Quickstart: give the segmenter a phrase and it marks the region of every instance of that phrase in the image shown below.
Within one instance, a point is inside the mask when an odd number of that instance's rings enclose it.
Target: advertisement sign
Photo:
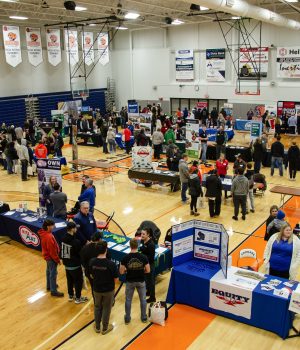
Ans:
[[[278,47],[277,50],[277,77],[280,78],[300,78],[300,46],[296,46],[298,47]]]
[[[207,49],[206,52],[206,79],[207,81],[211,81],[224,82],[225,80],[225,49]]]
[[[41,35],[40,28],[31,28],[27,27],[26,30],[26,38],[27,48],[29,63],[36,67],[37,66],[41,63],[43,62]]]
[[[48,61],[51,65],[56,66],[61,62],[61,50],[60,33],[60,29],[51,29],[47,28],[46,31],[46,38],[48,57]]]
[[[25,225],[21,225],[20,227],[19,225],[19,234],[22,240],[25,245],[31,245],[34,247],[38,247],[40,244],[40,239],[38,235],[32,231],[26,226]]]
[[[199,258],[203,260],[206,260],[215,262],[219,262],[219,249],[200,245],[195,245],[194,248],[194,256],[195,258]]]
[[[198,157],[199,147],[199,143],[198,139],[199,133],[199,120],[197,119],[186,119],[186,138],[189,142],[189,143],[186,147],[186,151],[189,156],[192,157]]]
[[[129,99],[127,108],[128,110],[128,116],[139,116],[139,106],[137,102],[132,100],[131,102]]]
[[[49,180],[51,176],[57,177],[56,178],[58,183],[61,185],[62,183],[61,168],[60,159],[38,159],[37,162],[38,187],[39,198],[39,202],[41,207],[45,207],[46,204],[43,198],[43,194],[45,186],[49,184]]]
[[[195,229],[195,242],[200,242],[209,244],[219,246],[220,242],[220,236],[219,232],[214,232],[206,230],[202,228],[200,229]]]
[[[82,41],[83,55],[85,64],[89,66],[90,65],[94,62],[94,56],[93,43],[94,41],[93,36],[93,32],[83,32],[82,35]]]
[[[98,51],[100,56],[99,61],[103,66],[109,63],[109,51],[108,47],[109,41],[108,33],[100,33],[98,37]]]
[[[255,140],[257,138],[261,136],[262,132],[262,122],[258,121],[253,121],[252,119],[250,127],[250,138],[251,140]]]
[[[289,101],[279,101],[277,104],[277,115],[280,117],[284,115],[286,115],[286,117],[289,117],[296,114],[296,104],[299,105],[300,103]]]
[[[197,102],[197,106],[196,104],[197,109],[203,110],[201,109],[207,108],[208,104],[206,101],[200,101],[202,102]]]
[[[175,56],[176,66],[176,81],[189,81],[194,80],[194,59],[193,50],[176,50]]]
[[[268,47],[263,47],[259,48],[240,48],[239,66],[240,68],[240,79],[245,79],[257,78],[259,71],[261,77],[267,77],[268,67],[268,57],[269,51]]]
[[[79,61],[78,42],[78,34],[76,30],[72,30],[68,29],[70,30],[65,30],[65,47],[68,63],[70,59],[70,63],[72,67],[73,66]]]
[[[144,146],[137,146],[132,148],[132,167],[135,168],[142,168],[151,169],[152,167],[152,147]]]
[[[177,257],[179,256],[193,251],[193,237],[192,235],[181,239],[176,240],[173,244],[173,257]]]
[[[17,26],[11,26],[3,25],[3,37],[5,53],[6,62],[13,67],[15,67],[22,62],[21,49],[20,38],[19,27]]]

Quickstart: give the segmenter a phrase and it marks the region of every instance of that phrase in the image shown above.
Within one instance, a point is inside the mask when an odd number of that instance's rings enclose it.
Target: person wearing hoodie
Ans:
[[[164,137],[165,143],[168,144],[168,141],[171,140],[173,140],[171,141],[175,144],[176,141],[175,136],[174,129],[172,127],[168,127],[170,128],[165,132]]]
[[[38,232],[40,239],[41,239],[42,255],[47,264],[46,275],[47,291],[51,291],[51,296],[56,297],[62,297],[65,295],[57,290],[57,265],[61,264],[60,257],[59,259],[60,250],[59,246],[52,232],[55,227],[54,221],[50,219],[46,219],[43,223],[42,228]]]
[[[8,142],[4,152],[6,158],[7,166],[7,173],[9,174],[13,174],[14,162],[15,161],[18,159],[17,151],[15,147],[15,143],[12,141],[10,142]]]
[[[181,185],[181,199],[184,204],[188,204],[186,194],[188,187],[188,183],[190,178],[189,174],[187,161],[188,157],[186,154],[183,154],[182,157],[183,158],[179,160],[179,173]]]
[[[207,175],[206,182],[206,195],[205,195],[208,199],[208,201],[210,217],[216,217],[220,215],[221,208],[222,188],[222,183],[220,178],[219,178],[217,169],[214,169],[208,177]]]
[[[171,170],[172,170],[172,164],[175,152],[176,146],[171,139],[168,141],[168,145],[166,149],[166,153],[167,161],[166,161],[168,169]]]
[[[266,240],[268,241],[272,235],[280,231],[282,226],[283,226],[286,224],[285,217],[286,216],[284,212],[282,210],[278,210],[276,218],[268,224],[267,229]]]
[[[42,139],[41,139],[38,144],[35,148],[35,150],[34,150],[36,158],[40,158],[44,159],[47,158],[47,153],[48,155],[47,148],[44,143]]]
[[[111,154],[116,153],[116,143],[115,138],[116,136],[114,131],[113,130],[112,126],[111,125],[108,129],[107,136],[107,142],[109,146],[109,151]]]
[[[18,145],[17,152],[21,165],[21,175],[22,181],[26,181],[30,179],[27,178],[27,169],[29,161],[29,155],[28,150],[26,146],[26,139],[22,139],[19,141],[17,141],[21,143],[19,144]]]
[[[295,141],[293,141],[291,146],[288,151],[288,158],[289,174],[289,178],[291,181],[295,181],[296,180],[297,166],[297,161],[299,161],[300,157],[300,151]]]
[[[154,159],[160,159],[160,155],[162,151],[162,146],[164,141],[164,137],[163,133],[162,133],[160,128],[157,128],[156,132],[155,130],[152,136],[152,142],[154,149]]]
[[[243,175],[244,171],[243,167],[239,167],[237,170],[237,176],[233,179],[231,188],[231,192],[233,197],[234,209],[234,215],[232,219],[237,221],[238,220],[239,208],[241,205],[242,215],[242,219],[245,220],[246,218],[246,206],[247,198],[249,190],[249,182],[247,178]]]
[[[202,191],[201,189],[201,185],[200,180],[198,174],[198,167],[194,168],[189,178],[188,184],[189,188],[189,193],[191,197],[190,208],[190,215],[198,216],[199,214],[197,211],[197,201]]]
[[[69,300],[71,303],[74,299],[74,287],[75,289],[75,304],[79,304],[88,301],[87,297],[82,297],[81,295],[83,283],[83,274],[81,266],[81,262],[80,253],[82,247],[80,242],[75,236],[77,230],[77,226],[74,222],[70,221],[67,225],[67,231],[66,235],[62,238],[61,252],[61,256],[66,272],[67,283]]]

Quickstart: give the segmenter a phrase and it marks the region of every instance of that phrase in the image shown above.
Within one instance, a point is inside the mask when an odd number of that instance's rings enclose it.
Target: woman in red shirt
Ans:
[[[222,178],[225,178],[227,174],[228,166],[229,162],[228,161],[225,157],[225,155],[221,153],[220,156],[220,157],[216,162],[216,167],[218,175]],[[225,198],[228,198],[227,192],[225,189]]]

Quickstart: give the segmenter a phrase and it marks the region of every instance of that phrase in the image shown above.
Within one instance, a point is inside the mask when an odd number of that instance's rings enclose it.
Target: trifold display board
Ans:
[[[198,259],[212,262],[220,266],[226,279],[227,277],[228,247],[229,237],[227,232],[222,224],[220,224],[198,220],[193,220],[172,226],[172,250],[173,266],[179,265],[187,261],[194,259]]]

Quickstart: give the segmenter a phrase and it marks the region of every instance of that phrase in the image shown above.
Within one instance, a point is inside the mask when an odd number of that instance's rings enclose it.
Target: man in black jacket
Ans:
[[[88,300],[86,297],[82,297],[81,294],[83,283],[83,272],[82,272],[80,256],[81,244],[79,240],[75,238],[75,234],[77,229],[75,222],[68,222],[67,227],[67,234],[63,237],[62,242],[61,255],[64,266],[65,265],[67,281],[68,288],[69,300],[71,303],[74,299],[74,286],[75,288],[75,303],[78,304],[86,302]]]
[[[224,127],[222,126],[221,125],[216,135],[216,159],[219,159],[221,153],[225,155],[226,153],[226,149],[227,135],[224,130]]]
[[[215,217],[220,215],[221,207],[222,185],[221,179],[218,177],[216,168],[214,169],[211,174],[206,179],[206,197],[208,197],[208,200],[210,217]]]
[[[274,142],[271,147],[271,176],[275,175],[274,174],[275,163],[277,163],[278,169],[279,167],[279,172],[280,176],[283,176],[283,165],[284,151],[284,147],[282,143],[280,142],[281,138],[281,136],[277,136],[277,141]]]

